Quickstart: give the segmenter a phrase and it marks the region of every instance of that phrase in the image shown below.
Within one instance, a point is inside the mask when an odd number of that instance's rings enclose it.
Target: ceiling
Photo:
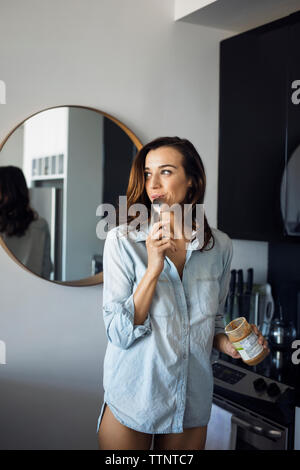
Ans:
[[[176,19],[177,20],[230,31],[241,32],[251,29],[276,20],[283,17],[300,10],[300,0],[215,0],[209,4],[191,13]]]

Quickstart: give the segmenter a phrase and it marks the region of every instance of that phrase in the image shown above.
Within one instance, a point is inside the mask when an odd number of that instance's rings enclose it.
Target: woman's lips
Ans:
[[[162,194],[154,194],[156,195],[151,195],[152,200],[159,198],[163,198],[165,196]]]

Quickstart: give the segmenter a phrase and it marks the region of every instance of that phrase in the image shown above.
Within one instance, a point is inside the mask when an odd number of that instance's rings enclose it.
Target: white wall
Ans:
[[[13,165],[23,169],[24,161],[24,126],[20,126],[15,131],[12,138],[8,139],[1,152],[1,157],[0,162],[0,166]],[[0,108],[0,114],[1,116],[2,105]]]
[[[175,5],[174,20],[178,20],[210,4],[215,2],[217,0],[175,0]]]
[[[218,102],[218,67],[219,41],[232,33],[174,21],[174,0],[63,0],[26,0],[0,0],[0,48],[1,78],[7,85],[7,104],[0,106],[0,139],[2,140],[12,127],[29,115],[41,109],[57,105],[72,104],[91,106],[108,112],[127,124],[144,143],[159,135],[176,135],[190,139],[200,152],[206,168],[208,184],[205,205],[208,220],[212,226],[216,225],[217,198]],[[0,365],[0,448],[97,448],[96,425],[102,399],[102,365],[106,344],[101,311],[101,286],[85,288],[64,287],[43,280],[22,270],[0,248],[0,340],[6,342],[7,365]],[[257,244],[245,242],[242,250],[246,267],[259,265],[266,273],[266,252],[256,249]],[[265,263],[261,266],[262,251]]]

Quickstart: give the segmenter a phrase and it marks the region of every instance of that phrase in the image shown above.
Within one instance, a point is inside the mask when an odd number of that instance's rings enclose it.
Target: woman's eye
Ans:
[[[166,171],[167,174],[171,174],[172,172],[169,170],[165,170],[167,169],[161,171],[161,172],[163,175]],[[147,177],[151,174],[148,172],[144,172],[144,173],[145,178],[149,178]]]

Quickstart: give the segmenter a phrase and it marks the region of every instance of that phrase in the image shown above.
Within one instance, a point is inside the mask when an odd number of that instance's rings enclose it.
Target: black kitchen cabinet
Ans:
[[[282,196],[282,209],[285,232],[293,237],[300,236],[300,51],[299,47],[300,31],[300,21],[291,25],[289,29],[288,73],[288,88],[289,92],[287,108],[286,170],[285,172],[281,190]]]
[[[219,144],[218,207],[218,227],[234,239],[277,241],[292,237],[286,233],[282,197],[288,191],[287,187],[292,178],[287,178],[285,170],[290,156],[296,146],[300,144],[300,107],[291,102],[291,81],[300,80],[300,12],[282,19],[222,41],[220,47],[220,99]],[[294,237],[299,243],[300,237]]]

